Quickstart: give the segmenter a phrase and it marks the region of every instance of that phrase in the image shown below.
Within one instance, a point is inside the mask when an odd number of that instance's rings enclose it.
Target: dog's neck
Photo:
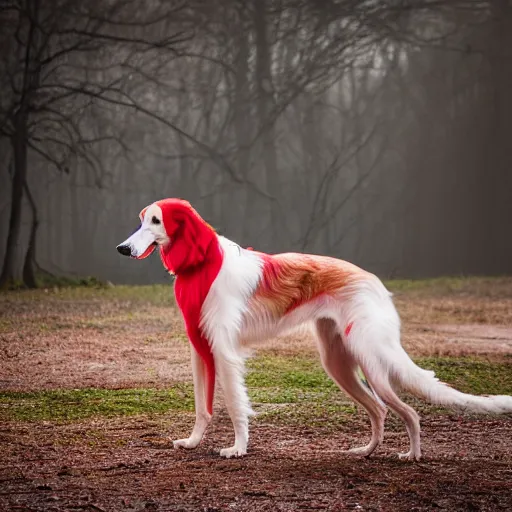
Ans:
[[[170,244],[161,249],[161,258],[166,269],[173,272],[177,277],[174,287],[176,300],[184,318],[188,336],[195,349],[206,365],[206,404],[208,412],[212,415],[215,380],[215,367],[209,341],[204,335],[200,327],[202,306],[221,268],[223,261],[223,253],[216,232],[198,216],[187,216],[180,228],[174,235]]]

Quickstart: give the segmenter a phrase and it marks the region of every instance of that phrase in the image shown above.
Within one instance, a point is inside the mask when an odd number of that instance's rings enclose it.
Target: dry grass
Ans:
[[[512,278],[476,278],[442,279],[414,282],[390,282],[389,287],[395,293],[394,300],[402,319],[403,330],[402,339],[404,346],[411,354],[419,356],[434,356],[438,355],[455,356],[477,355],[498,356],[512,353]]]
[[[340,450],[368,442],[369,426],[365,412],[347,403],[311,357],[315,344],[308,333],[294,333],[266,343],[259,350],[264,356],[252,361],[247,383],[260,416],[252,421],[250,450],[246,458],[226,461],[218,457],[218,449],[232,442],[232,428],[224,408],[216,404],[216,418],[196,451],[173,451],[169,439],[186,436],[193,424],[191,385],[168,386],[178,381],[191,382],[188,345],[170,287],[113,288],[0,293],[0,391],[0,457],[0,510],[168,510],[253,511],[336,510],[510,510],[511,422],[506,418],[487,418],[445,413],[417,404],[422,415],[424,462],[417,464],[402,463],[394,454],[407,446],[407,435],[399,419],[388,415],[385,443],[370,460],[344,456]],[[512,354],[512,278],[391,283],[403,321],[403,344],[416,356],[478,354],[503,359]],[[423,359],[423,363],[447,381],[469,392],[511,392],[510,364],[468,360]],[[36,390],[29,394],[16,394],[13,390]],[[122,387],[147,389],[105,390]]]
[[[162,387],[177,381],[188,380],[190,376],[188,343],[182,328],[182,320],[173,302],[171,288],[166,287],[167,304],[153,296],[137,296],[135,287],[129,292],[123,286],[118,290],[101,291],[87,290],[65,290],[29,292],[9,292],[0,296],[0,359],[3,363],[0,368],[0,388],[12,390],[87,387],[93,386],[118,388],[136,386],[141,384]],[[161,290],[157,288],[155,293],[158,298]]]
[[[190,380],[189,350],[179,312],[174,305],[171,286],[117,287],[109,289],[62,289],[4,293],[0,295],[0,389],[23,390],[98,386],[116,388],[144,386],[163,387],[175,382]],[[392,282],[387,284],[395,293],[395,301],[403,322],[403,344],[413,356],[443,355],[454,356],[475,354],[497,357],[512,353],[512,278],[491,279],[469,279],[410,282]],[[287,355],[308,354],[315,351],[314,340],[307,330],[263,343],[258,352]]]

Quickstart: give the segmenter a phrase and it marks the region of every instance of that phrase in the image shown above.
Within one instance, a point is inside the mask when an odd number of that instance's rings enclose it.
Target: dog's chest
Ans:
[[[193,272],[183,273],[177,276],[174,287],[175,297],[185,322],[187,333],[191,342],[199,353],[203,356],[209,351],[208,342],[203,336],[200,328],[201,316],[204,303],[211,289],[213,283],[217,277],[221,266],[221,262],[212,262],[203,266],[200,272]]]
[[[220,239],[224,254],[222,266],[204,302],[201,314],[201,325],[206,336],[211,340],[226,336],[230,337],[239,335],[244,316],[248,311],[248,304],[261,278],[261,261],[257,254],[244,250],[222,237]]]
[[[220,268],[220,264],[217,265],[212,263],[204,266],[200,272],[193,272],[181,274],[176,278],[174,289],[176,300],[185,320],[187,324],[192,323],[198,326],[202,307],[219,272]]]

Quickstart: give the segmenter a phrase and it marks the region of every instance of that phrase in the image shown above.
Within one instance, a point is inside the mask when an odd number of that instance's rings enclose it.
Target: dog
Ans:
[[[439,381],[433,372],[422,369],[412,361],[400,344],[400,319],[387,289],[376,276],[348,262],[330,257],[293,253],[271,255],[243,248],[216,233],[186,200],[165,198],[141,210],[139,228],[117,248],[120,254],[139,259],[148,257],[158,246],[163,266],[175,276],[175,294],[192,347],[191,352],[196,418],[191,436],[174,442],[174,447],[192,449],[198,446],[212,417],[215,379],[220,381],[235,437],[234,445],[219,452],[224,458],[246,455],[249,436],[249,417],[253,413],[244,383],[245,357],[241,343],[262,341],[306,323],[313,324],[322,366],[338,387],[367,411],[371,422],[371,440],[367,446],[351,449],[349,453],[368,457],[382,443],[387,407],[391,408],[405,423],[410,439],[410,450],[398,456],[405,459],[421,460],[419,416],[414,409],[399,399],[397,389],[406,390],[433,403],[480,413],[512,413],[512,396],[474,396],[460,392]],[[359,375],[359,369],[365,375],[366,384]]]

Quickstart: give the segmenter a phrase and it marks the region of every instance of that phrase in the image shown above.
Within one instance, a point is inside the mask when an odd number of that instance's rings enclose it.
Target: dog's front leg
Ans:
[[[195,402],[196,420],[193,430],[189,438],[177,440],[173,442],[174,448],[184,448],[191,449],[196,448],[202,439],[205,431],[211,420],[211,415],[207,412],[206,401],[205,387],[206,370],[204,362],[191,345],[191,354],[193,377]]]
[[[253,414],[244,381],[245,367],[245,359],[232,350],[228,350],[226,346],[220,343],[214,345],[214,355],[218,378],[222,387],[226,406],[234,428],[235,434],[235,444],[231,447],[220,450],[220,455],[225,458],[244,456],[247,452],[247,448],[249,433],[249,416]]]

